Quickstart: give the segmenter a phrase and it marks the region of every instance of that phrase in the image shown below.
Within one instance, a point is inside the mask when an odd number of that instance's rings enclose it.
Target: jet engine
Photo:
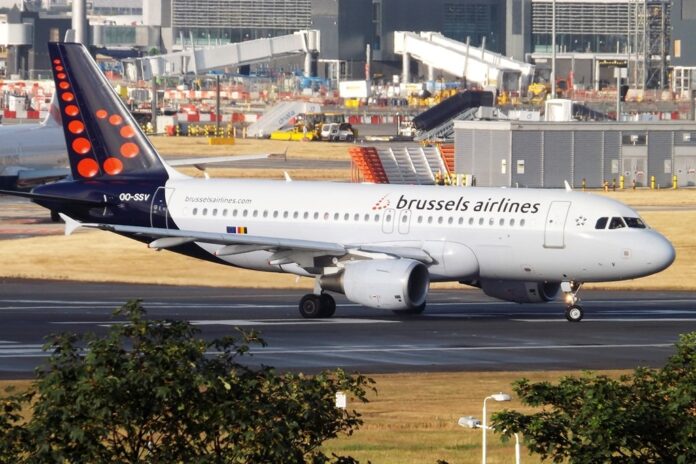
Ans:
[[[505,280],[482,280],[480,286],[485,294],[505,301],[509,301],[519,303],[533,303],[548,302],[554,300],[560,291],[560,282],[536,282]]]
[[[382,259],[378,260],[365,260],[346,263],[344,270],[340,273],[321,277],[320,282],[322,289],[345,294],[349,300],[369,307],[394,310],[405,310],[418,308],[425,303],[429,286],[429,273],[425,265],[417,261],[408,259]]]

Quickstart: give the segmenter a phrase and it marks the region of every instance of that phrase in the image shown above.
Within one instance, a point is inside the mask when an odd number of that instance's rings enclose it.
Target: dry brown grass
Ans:
[[[464,429],[457,425],[458,417],[465,415],[472,415],[480,419],[483,398],[499,391],[512,393],[510,386],[514,380],[525,377],[535,381],[555,381],[566,375],[578,375],[571,372],[528,372],[506,373],[484,372],[458,372],[454,373],[423,373],[370,375],[376,380],[377,394],[369,394],[370,402],[363,404],[349,400],[349,408],[358,410],[363,416],[364,424],[354,436],[335,439],[325,443],[325,451],[350,455],[364,462],[370,461],[381,464],[410,464],[435,463],[437,459],[444,459],[453,464],[475,464],[481,461],[481,430]],[[508,463],[514,461],[514,441],[503,444],[495,435],[488,434],[488,463]],[[527,411],[514,397],[510,403],[501,404],[488,401],[489,413],[505,408]],[[541,462],[535,457],[530,457],[523,449],[523,462],[536,463]],[[26,388],[27,382],[0,382],[0,388],[9,383],[18,384],[20,388]],[[620,375],[617,370],[604,373],[614,376]]]
[[[36,237],[25,239],[0,241],[0,277],[7,277],[129,282],[166,284],[241,287],[282,288],[294,287],[310,288],[312,281],[285,275],[242,270],[191,259],[165,251],[156,253],[142,244],[111,234],[92,231],[78,233],[70,237]],[[596,288],[673,290],[696,290],[696,267],[691,265],[696,257],[696,235],[691,232],[690,226],[696,218],[696,189],[677,190],[597,192],[637,207],[656,206],[694,206],[695,211],[647,211],[642,214],[650,224],[669,238],[677,249],[677,260],[669,269],[657,275],[637,280],[590,286]],[[153,137],[154,144],[167,156],[216,156],[236,154],[281,153],[287,150],[288,159],[319,160],[348,160],[347,148],[352,145],[343,143],[291,142],[264,140],[238,140],[232,146],[210,146],[205,138],[171,137]],[[260,169],[218,168],[209,170],[212,176],[283,178],[283,169]],[[350,170],[291,169],[289,173],[294,179],[349,180]],[[437,288],[458,288],[458,284],[435,284]],[[194,170],[188,170],[190,174],[202,175]]]

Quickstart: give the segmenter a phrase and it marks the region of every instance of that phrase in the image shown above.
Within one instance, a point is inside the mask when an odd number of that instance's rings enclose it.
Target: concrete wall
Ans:
[[[672,34],[671,49],[670,53],[671,57],[671,65],[676,66],[696,66],[696,2],[693,0],[673,0],[671,14]]]

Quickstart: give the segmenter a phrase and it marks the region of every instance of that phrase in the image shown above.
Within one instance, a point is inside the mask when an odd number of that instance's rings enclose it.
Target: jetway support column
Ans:
[[[404,52],[402,56],[402,83],[409,83],[410,81],[410,56],[408,53]]]
[[[304,77],[311,77],[311,71],[312,65],[311,67],[312,61],[312,56],[311,52],[307,52],[305,55],[304,64]]]

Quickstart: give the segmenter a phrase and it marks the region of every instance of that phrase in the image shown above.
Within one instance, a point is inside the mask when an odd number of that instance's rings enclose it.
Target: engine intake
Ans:
[[[345,294],[350,301],[374,308],[397,310],[414,309],[425,303],[429,286],[429,272],[425,265],[415,260],[403,259],[384,259],[356,261],[347,263],[343,271],[337,274],[321,277],[320,284],[323,289]]]
[[[531,303],[548,302],[554,300],[560,291],[560,282],[533,282],[521,281],[499,280],[481,280],[481,288],[485,294],[502,300],[520,303]]]

